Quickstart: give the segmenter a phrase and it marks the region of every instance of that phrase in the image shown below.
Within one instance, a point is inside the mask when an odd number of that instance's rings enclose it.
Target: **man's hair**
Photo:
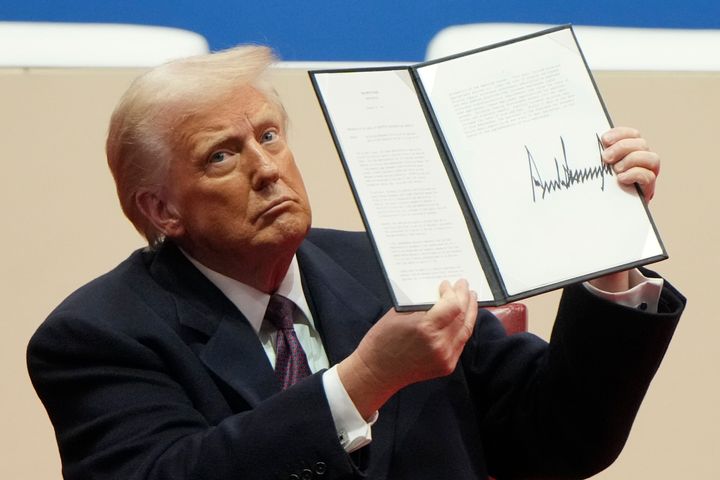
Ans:
[[[285,118],[286,114],[277,94],[267,78],[266,71],[276,60],[270,48],[259,46],[240,46],[224,51],[172,61],[151,70],[136,79],[122,97],[112,115],[106,144],[107,161],[115,181],[119,200],[124,213],[152,247],[163,241],[163,236],[137,206],[136,197],[141,190],[161,186],[167,174],[173,150],[170,144],[173,128],[185,119],[230,96],[244,86],[252,86],[278,107]]]

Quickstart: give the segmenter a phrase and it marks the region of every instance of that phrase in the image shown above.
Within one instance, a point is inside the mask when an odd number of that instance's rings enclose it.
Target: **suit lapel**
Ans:
[[[331,365],[338,363],[352,353],[370,328],[383,312],[382,305],[376,297],[359,283],[347,272],[310,241],[305,241],[298,251],[298,261],[302,274],[304,291],[312,312],[316,326],[321,335]]]
[[[198,271],[173,244],[166,244],[161,247],[151,267],[151,274],[173,294],[178,321],[182,326],[200,333],[205,341],[192,346],[201,360],[214,375],[238,393],[253,407],[281,389],[272,367],[255,332],[247,320],[227,298],[202,273]]]
[[[199,355],[200,358],[210,370],[240,394],[252,408],[282,389],[275,375],[274,371],[253,329],[243,317],[241,322],[239,318],[226,318],[222,319],[216,331]]]

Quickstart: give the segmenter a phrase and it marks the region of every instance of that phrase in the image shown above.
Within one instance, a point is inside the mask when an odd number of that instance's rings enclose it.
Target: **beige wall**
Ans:
[[[115,265],[142,242],[122,216],[114,196],[113,185],[104,161],[103,144],[109,113],[121,92],[138,72],[130,70],[0,70],[0,144],[4,153],[0,189],[3,265],[0,290],[6,313],[1,321],[0,362],[4,393],[0,415],[0,479],[60,479],[59,461],[50,424],[28,381],[24,362],[25,345],[33,331],[55,305],[78,286]],[[691,301],[666,358],[642,408],[628,444],[617,463],[595,478],[604,479],[654,478],[659,480],[683,478],[720,478],[720,466],[716,460],[720,452],[720,388],[716,371],[720,364],[720,350],[714,345],[720,333],[720,323],[714,317],[710,271],[719,271],[716,179],[720,176],[720,166],[714,146],[720,121],[720,74],[598,72],[597,80],[616,123],[637,126],[664,159],[663,171],[652,209],[671,258],[655,267],[675,283]],[[317,225],[361,229],[359,217],[305,75],[296,71],[277,71],[276,82],[294,122],[291,140],[309,188]],[[545,338],[549,335],[557,292],[529,300],[531,329]]]

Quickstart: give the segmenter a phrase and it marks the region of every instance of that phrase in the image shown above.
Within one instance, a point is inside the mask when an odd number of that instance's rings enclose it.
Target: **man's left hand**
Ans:
[[[660,158],[658,154],[650,150],[646,141],[637,130],[629,127],[615,127],[602,135],[601,139],[605,149],[602,154],[603,161],[612,166],[615,173],[620,183],[626,185],[639,184],[646,201],[650,201],[654,197],[656,179],[660,171]]]
[[[612,166],[619,182],[624,185],[639,185],[646,201],[650,201],[654,196],[656,180],[660,170],[660,158],[658,154],[650,150],[646,141],[637,130],[629,127],[615,127],[602,135],[601,139],[605,148],[602,154],[603,161]],[[604,291],[611,292],[626,291],[629,287],[629,278],[627,270],[602,277],[589,281],[592,285]]]

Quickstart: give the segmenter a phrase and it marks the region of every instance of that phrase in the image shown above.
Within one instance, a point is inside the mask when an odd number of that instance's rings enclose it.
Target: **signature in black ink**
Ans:
[[[526,144],[525,149],[527,154],[531,183],[533,202],[537,202],[536,189],[541,192],[540,199],[544,199],[547,194],[557,190],[566,189],[570,189],[573,185],[580,184],[596,179],[600,178],[600,189],[604,191],[606,175],[613,176],[613,171],[611,166],[603,162],[600,156],[600,165],[593,167],[588,167],[581,169],[574,169],[570,168],[564,140],[562,136],[560,136],[563,158],[561,166],[558,162],[558,157],[554,158],[556,174],[556,178],[551,180],[544,180],[541,175],[530,150]],[[603,147],[600,137],[596,135],[599,153],[601,154]]]

